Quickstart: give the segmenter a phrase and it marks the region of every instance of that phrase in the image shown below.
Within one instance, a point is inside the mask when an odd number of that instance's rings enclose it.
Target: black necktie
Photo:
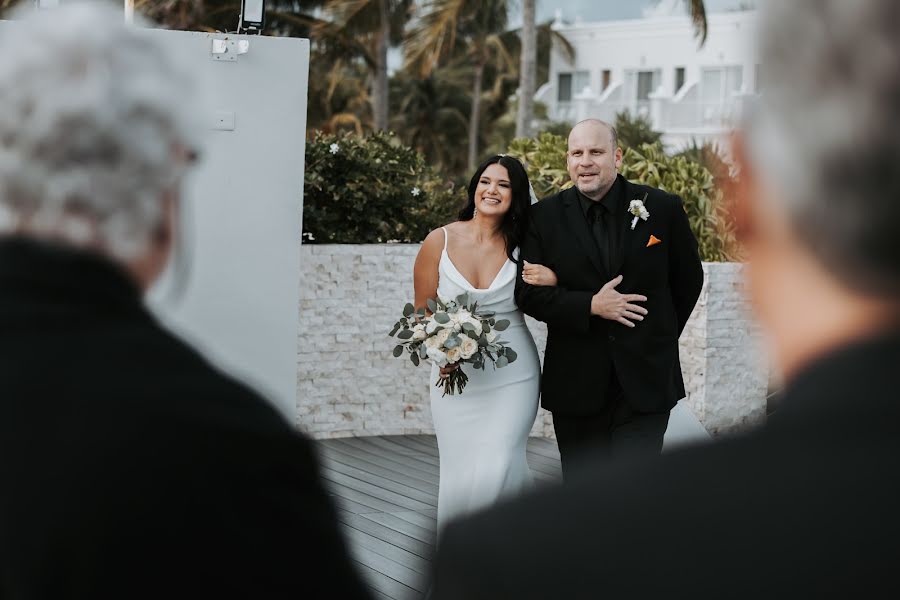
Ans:
[[[606,207],[596,201],[589,211],[592,213],[591,224],[592,232],[603,262],[608,274],[612,277],[611,254],[612,247],[610,235],[612,220]]]

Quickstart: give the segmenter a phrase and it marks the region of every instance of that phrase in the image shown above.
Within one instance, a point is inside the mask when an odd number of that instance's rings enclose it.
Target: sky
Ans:
[[[643,16],[643,11],[657,5],[660,0],[556,0],[536,0],[537,12],[537,22],[543,22],[553,19],[557,9],[561,10],[563,19],[572,22],[578,17],[585,21],[613,20],[639,18]],[[735,9],[742,5],[756,5],[755,1],[739,0],[705,0],[707,12],[721,12]],[[517,13],[512,20],[515,25],[520,22],[521,18]]]

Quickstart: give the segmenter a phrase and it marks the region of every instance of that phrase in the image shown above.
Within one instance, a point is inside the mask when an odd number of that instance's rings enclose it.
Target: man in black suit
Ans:
[[[517,501],[446,528],[436,566],[436,598],[740,598],[899,597],[900,515],[897,510],[900,464],[900,235],[900,5],[894,0],[794,0],[770,3],[757,24],[766,86],[758,110],[732,151],[742,173],[736,197],[739,233],[749,258],[746,274],[749,294],[787,388],[777,411],[764,429],[712,445],[678,451],[653,461],[618,461],[572,484]]]
[[[680,198],[661,190],[629,182],[617,173],[622,157],[614,127],[593,118],[577,124],[568,136],[567,166],[573,186],[534,205],[530,227],[522,245],[522,276],[517,281],[516,300],[524,312],[549,324],[542,379],[542,406],[551,412],[564,471],[568,478],[575,460],[588,448],[599,447],[617,456],[637,453],[660,454],[670,410],[685,394],[678,352],[678,339],[692,311],[702,287],[703,273],[695,240]],[[556,272],[557,286],[533,285],[525,262],[541,264]]]
[[[144,306],[142,296],[166,265],[172,246],[178,182],[193,150],[188,74],[137,28],[126,28],[111,7],[71,5],[5,25],[0,40],[0,425],[0,599],[199,598],[361,598],[367,595],[349,560],[310,445],[258,395],[209,365],[200,355],[161,327]]]

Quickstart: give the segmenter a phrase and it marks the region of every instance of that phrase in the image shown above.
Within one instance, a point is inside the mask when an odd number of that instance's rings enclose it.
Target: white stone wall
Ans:
[[[742,289],[742,263],[704,263],[705,280],[701,296],[680,340],[680,353],[685,380],[688,405],[707,430],[714,435],[737,432],[764,423],[766,414],[766,396],[768,384],[768,368],[763,358],[759,329],[749,313]]]
[[[412,271],[418,244],[388,245],[312,245],[302,246],[298,343],[297,424],[314,437],[433,433],[429,406],[430,368],[424,365],[417,368],[404,358],[394,358],[391,353],[396,341],[387,335],[405,303],[413,299]],[[712,434],[730,431],[761,421],[765,414],[766,377],[749,356],[750,324],[743,310],[739,284],[740,265],[705,264],[707,279],[701,299],[682,339],[681,350],[690,406]],[[541,410],[531,434],[553,437],[551,415]],[[546,338],[545,324],[527,318],[542,359]]]

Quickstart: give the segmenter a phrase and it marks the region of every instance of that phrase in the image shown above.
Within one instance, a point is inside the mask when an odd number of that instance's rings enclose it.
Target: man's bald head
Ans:
[[[575,124],[568,134],[567,143],[571,149],[571,141],[573,134],[589,131],[593,133],[605,130],[609,136],[613,150],[618,146],[618,139],[617,132],[614,126],[607,122],[598,119],[590,118],[581,121]]]

